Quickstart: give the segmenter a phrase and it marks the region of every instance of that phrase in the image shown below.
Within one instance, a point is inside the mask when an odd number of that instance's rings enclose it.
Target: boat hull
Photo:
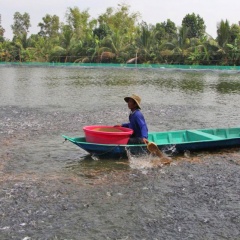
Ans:
[[[240,146],[240,128],[223,128],[219,129],[209,129],[187,130],[183,130],[164,132],[153,132],[149,133],[149,141],[155,142],[160,149],[165,152],[169,150],[174,148],[174,153],[180,153],[186,151],[193,151],[208,150],[224,148],[235,147]],[[65,139],[70,141],[90,154],[97,156],[100,158],[108,158],[106,157],[115,158],[126,157],[128,152],[132,154],[140,154],[148,152],[146,144],[130,145],[102,144],[87,143],[85,137],[71,138],[64,135],[63,136]]]

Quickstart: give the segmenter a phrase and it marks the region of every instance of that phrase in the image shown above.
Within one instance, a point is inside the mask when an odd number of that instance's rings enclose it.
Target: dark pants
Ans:
[[[131,144],[129,145],[134,144],[143,144],[144,143],[142,139],[143,138],[135,137],[130,137],[129,142],[128,140],[128,144]]]

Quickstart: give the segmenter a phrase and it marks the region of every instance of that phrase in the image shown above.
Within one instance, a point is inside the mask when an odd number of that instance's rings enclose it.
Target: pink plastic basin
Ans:
[[[83,127],[83,129],[85,133],[86,141],[91,143],[110,144],[127,144],[128,141],[133,132],[134,131],[128,128],[120,127],[105,126],[95,125],[93,126],[87,126]]]

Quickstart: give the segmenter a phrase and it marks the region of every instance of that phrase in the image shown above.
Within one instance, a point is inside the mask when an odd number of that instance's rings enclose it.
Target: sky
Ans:
[[[21,14],[28,13],[30,17],[31,26],[29,30],[30,34],[36,34],[41,30],[37,26],[39,22],[42,22],[42,18],[47,14],[59,16],[61,22],[65,22],[65,14],[68,8],[78,7],[81,11],[88,10],[91,17],[89,18],[95,18],[106,12],[107,7],[112,7],[116,9],[118,5],[124,3],[129,5],[131,13],[139,12],[141,16],[140,21],[144,21],[150,24],[154,24],[163,22],[169,19],[175,23],[177,27],[181,26],[183,18],[188,14],[194,13],[204,19],[206,27],[206,32],[214,38],[217,36],[217,24],[222,20],[228,20],[230,24],[237,24],[240,20],[240,0],[147,0],[149,1],[143,0],[42,0],[38,1],[30,0],[0,0],[0,5],[1,25],[5,30],[4,37],[8,39],[12,40],[12,33],[11,26],[13,23],[13,16],[15,12],[20,12]]]

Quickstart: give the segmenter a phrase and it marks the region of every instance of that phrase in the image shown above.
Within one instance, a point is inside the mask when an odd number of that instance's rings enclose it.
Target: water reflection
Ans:
[[[203,92],[204,90],[204,82],[202,80],[196,79],[198,80],[190,79],[186,79],[182,80],[179,84],[179,89],[180,87],[181,91],[188,92]]]
[[[240,92],[240,82],[238,81],[224,81],[220,82],[220,83],[216,85],[216,89],[219,93],[226,94],[232,93],[236,94]]]
[[[83,134],[82,127],[99,123],[114,124],[126,121],[128,117],[128,110],[123,99],[127,94],[138,93],[142,98],[142,110],[146,117],[150,131],[160,131],[178,129],[204,128],[239,125],[239,105],[240,97],[237,85],[225,93],[216,89],[221,82],[239,82],[239,76],[232,74],[221,74],[217,72],[193,72],[154,70],[129,71],[119,69],[35,68],[0,68],[0,148],[1,214],[4,224],[0,229],[6,240],[16,236],[20,239],[26,239],[32,236],[47,239],[79,239],[80,234],[83,239],[164,239],[187,239],[204,234],[206,239],[236,239],[239,234],[239,177],[240,154],[239,149],[215,153],[209,152],[193,153],[186,152],[180,156],[172,157],[173,164],[162,167],[154,156],[146,155],[117,160],[110,159],[94,160],[82,150],[71,143],[63,143],[62,134],[74,137]]]
[[[172,158],[170,156],[177,154],[175,146],[167,146],[163,151],[164,157],[159,158],[159,157],[147,151],[140,154],[131,154],[130,150],[126,148],[127,157],[122,158],[118,159],[100,159],[93,155],[88,154],[84,156],[77,160],[71,161],[67,161],[65,168],[69,171],[75,175],[89,179],[101,179],[104,175],[109,173],[118,175],[124,172],[132,170],[136,170],[136,169],[141,171],[145,174],[150,169],[162,167],[168,165],[172,162]]]
[[[91,105],[92,101],[96,99],[95,103],[99,103],[99,100],[112,100],[117,96],[121,97],[124,94],[128,94],[132,92],[142,93],[143,99],[154,102],[159,100],[160,95],[162,100],[170,104],[174,103],[174,99],[178,98],[179,104],[184,104],[185,98],[180,93],[188,94],[192,93],[203,94],[206,96],[215,95],[215,93],[239,93],[240,87],[239,79],[237,74],[221,74],[218,72],[197,71],[191,72],[185,71],[150,69],[77,69],[31,68],[5,68],[1,67],[0,72],[2,77],[0,81],[0,104],[6,104],[17,105],[21,102],[26,105],[31,106],[39,106],[51,104],[55,106],[60,105],[67,106],[71,105],[74,108],[78,108],[79,99],[86,99],[91,96],[95,96],[89,101],[83,103]]]
[[[59,171],[66,169],[77,176],[83,175],[87,178],[100,177],[107,173],[117,173],[139,169],[148,162],[148,155],[145,162],[143,157],[133,162],[126,159],[118,161],[95,161],[90,158],[82,159],[82,151],[66,144],[62,146],[58,139],[63,134],[71,136],[78,136],[83,134],[82,127],[86,125],[102,124],[111,125],[127,121],[129,112],[123,97],[133,93],[139,94],[142,98],[142,109],[148,123],[149,131],[157,131],[202,128],[234,126],[239,125],[240,80],[238,74],[229,72],[211,71],[190,71],[155,69],[93,68],[89,69],[77,68],[0,67],[0,132],[3,136],[18,140],[15,155],[19,155],[13,165],[23,164],[18,168],[20,172],[29,169],[40,173],[45,168],[51,171]],[[23,136],[27,136],[28,140],[22,141]],[[25,169],[22,165],[26,162]]]
[[[89,155],[83,157],[76,162],[68,162],[65,167],[70,173],[83,179],[85,179],[85,182],[91,184],[93,180],[97,180],[98,182],[102,182],[106,180],[108,174],[118,176],[125,172],[130,170],[130,168],[129,163],[127,159],[111,159],[95,160]]]

